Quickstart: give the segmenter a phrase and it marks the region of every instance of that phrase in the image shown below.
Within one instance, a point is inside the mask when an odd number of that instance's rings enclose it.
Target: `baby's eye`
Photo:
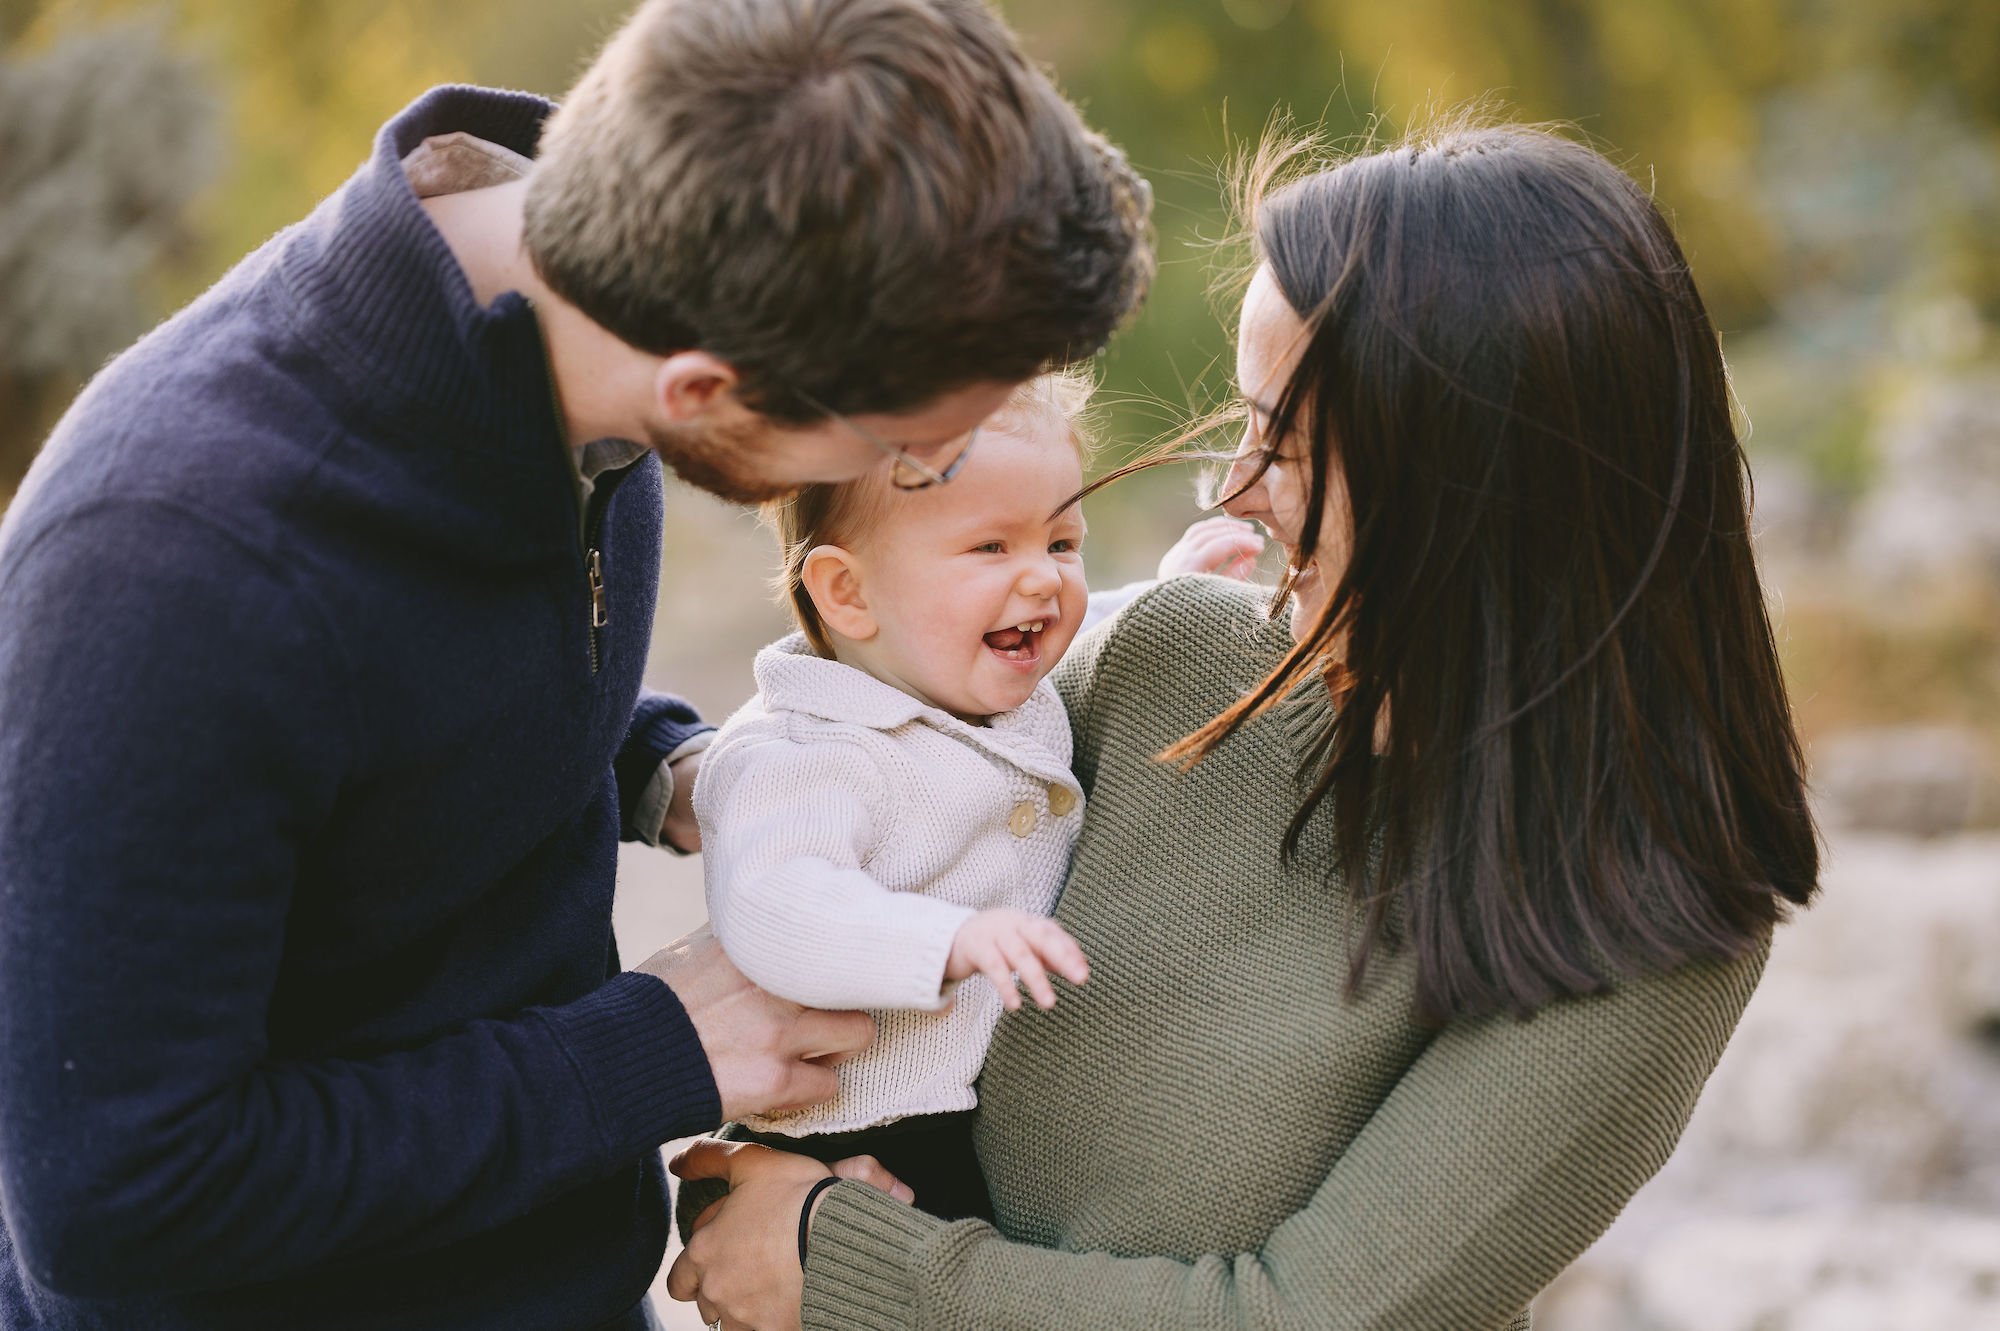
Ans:
[[[1074,552],[1080,548],[1080,542],[1075,539],[1064,538],[1052,542],[1048,548],[1050,553],[1061,554]]]
[[[1004,543],[996,540],[983,543],[973,547],[974,552],[983,553],[1004,553]]]

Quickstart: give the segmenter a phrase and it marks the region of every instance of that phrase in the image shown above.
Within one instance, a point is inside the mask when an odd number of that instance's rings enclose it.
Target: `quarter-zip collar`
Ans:
[[[553,390],[540,324],[529,301],[518,292],[503,293],[488,306],[480,306],[457,260],[421,205],[402,167],[403,158],[427,137],[461,131],[532,157],[552,103],[526,94],[449,85],[429,91],[381,129],[365,166],[314,213],[275,241],[275,262],[294,304],[293,330],[328,359],[355,413],[370,419],[449,472],[435,519],[439,526],[500,553],[520,555],[558,540],[573,548],[578,540],[574,474]]]

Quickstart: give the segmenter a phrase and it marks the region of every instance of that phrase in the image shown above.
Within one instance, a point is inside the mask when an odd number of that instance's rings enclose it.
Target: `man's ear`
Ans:
[[[733,365],[709,353],[697,349],[669,354],[659,362],[654,375],[654,402],[669,423],[687,423],[714,416],[718,410],[743,409],[732,395],[740,379]]]
[[[877,635],[878,626],[866,599],[862,566],[853,553],[838,546],[827,544],[814,547],[805,557],[801,571],[802,582],[829,632],[852,641],[866,641]]]

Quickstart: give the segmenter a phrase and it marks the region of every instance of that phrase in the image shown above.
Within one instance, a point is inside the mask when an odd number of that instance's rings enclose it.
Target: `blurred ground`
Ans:
[[[1970,832],[1937,840],[1836,828],[1822,902],[1779,933],[1769,968],[1675,1155],[1603,1239],[1545,1294],[1538,1310],[1538,1331],[1993,1331],[2000,1326],[2000,903],[2000,835]]]

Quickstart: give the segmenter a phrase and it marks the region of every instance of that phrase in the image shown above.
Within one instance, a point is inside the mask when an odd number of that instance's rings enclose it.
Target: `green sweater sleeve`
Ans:
[[[1308,1204],[1277,1226],[1258,1251],[1207,1254],[1193,1261],[1048,1250],[1008,1241],[982,1222],[937,1222],[856,1183],[833,1188],[813,1228],[804,1299],[804,1326],[822,1331],[984,1331],[1071,1326],[1133,1331],[1292,1328],[1326,1331],[1498,1330],[1515,1324],[1531,1298],[1593,1240],[1667,1159],[1762,970],[1762,950],[1735,962],[1698,964],[1550,1006],[1525,1023],[1502,1017],[1454,1022],[1433,1039],[1325,1177]],[[1161,1196],[1162,1206],[1201,1206],[1200,1196]]]

